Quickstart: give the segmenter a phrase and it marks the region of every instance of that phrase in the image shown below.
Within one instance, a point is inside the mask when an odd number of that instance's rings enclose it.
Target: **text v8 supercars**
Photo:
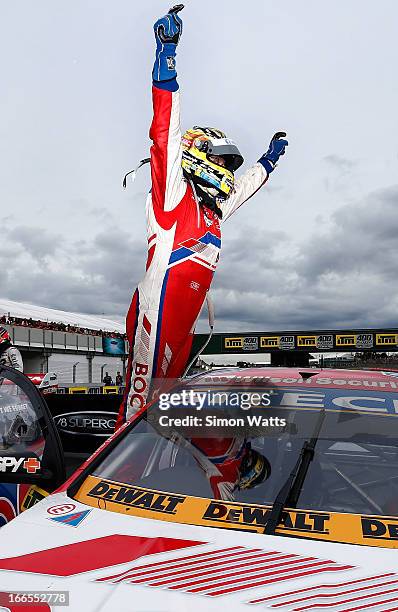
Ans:
[[[398,610],[397,548],[398,544],[398,379],[393,373],[339,370],[302,370],[291,368],[226,369],[210,372],[185,381],[183,391],[178,387],[153,402],[104,443],[65,484],[59,439],[42,396],[21,375],[3,367],[0,372],[0,481],[48,490],[59,488],[0,529],[0,606],[13,610],[10,599],[16,591],[49,593],[41,609],[58,610],[59,601],[49,595],[67,591],[70,610],[82,611],[103,610],[154,611],[279,609],[317,611]]]

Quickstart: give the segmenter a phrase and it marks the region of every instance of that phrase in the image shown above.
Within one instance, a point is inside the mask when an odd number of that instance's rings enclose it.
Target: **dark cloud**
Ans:
[[[17,226],[9,231],[9,238],[12,243],[20,245],[34,260],[37,260],[43,263],[44,259],[50,256],[53,256],[62,243],[63,239],[61,235],[52,233],[46,229],[39,227]]]
[[[396,307],[398,303],[398,291],[395,287],[398,253],[396,246],[398,227],[398,185],[372,193],[361,202],[342,207],[333,214],[327,229],[313,235],[299,245],[291,245],[288,235],[263,232],[253,228],[243,229],[240,237],[230,241],[226,238],[222,265],[215,282],[215,294],[218,318],[224,329],[233,329],[235,325],[242,329],[271,329],[328,328],[350,326],[366,327],[396,325]]]
[[[350,204],[340,208],[332,214],[332,225],[325,231],[312,237],[302,249],[298,270],[302,275],[319,279],[323,275],[333,272],[343,276],[355,273],[359,277],[375,275],[381,279],[386,277],[395,276],[398,262],[398,252],[396,248],[396,238],[398,230],[398,186],[395,186],[372,193],[360,203]]]
[[[370,194],[359,202],[343,206],[333,213],[329,223],[300,243],[294,243],[290,235],[281,231],[271,231],[258,226],[242,225],[235,237],[225,225],[221,262],[212,288],[218,330],[232,330],[330,328],[349,326],[367,327],[396,325],[396,314],[398,306],[398,291],[396,287],[398,216],[398,185]],[[134,240],[126,229],[113,225],[84,240],[66,241],[36,228],[18,227],[4,232],[0,253],[2,295],[10,299],[33,302],[40,305],[74,311],[120,317],[124,317],[134,288],[144,273],[146,240]],[[44,259],[46,266],[38,265]]]
[[[91,239],[70,242],[57,236],[51,236],[39,228],[23,226],[3,233],[3,242],[0,251],[0,260],[2,296],[19,301],[28,301],[39,305],[67,310],[96,314],[104,314],[116,317],[124,317],[131,295],[132,290],[139,280],[144,265],[145,253],[145,241],[133,241],[126,231],[114,227],[102,231]]]

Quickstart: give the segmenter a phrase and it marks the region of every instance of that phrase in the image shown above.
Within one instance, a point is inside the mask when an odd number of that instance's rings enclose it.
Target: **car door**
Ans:
[[[0,365],[0,526],[12,519],[23,510],[31,506],[62,483],[65,479],[65,467],[63,459],[61,441],[45,401],[33,383],[22,373],[6,366]]]

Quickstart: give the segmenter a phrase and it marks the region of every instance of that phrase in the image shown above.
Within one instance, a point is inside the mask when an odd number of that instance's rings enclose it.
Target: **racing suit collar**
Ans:
[[[222,211],[217,203],[217,198],[208,195],[205,191],[200,188],[200,185],[198,185],[196,191],[200,206],[204,207],[213,212],[222,220]]]

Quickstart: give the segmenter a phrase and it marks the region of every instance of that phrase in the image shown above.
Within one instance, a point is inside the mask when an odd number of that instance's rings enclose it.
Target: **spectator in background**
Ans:
[[[3,327],[0,327],[0,364],[10,367],[23,372],[23,360],[20,351],[16,347],[12,345],[11,337],[7,329]]]
[[[103,382],[105,386],[109,386],[113,384],[112,378],[111,377],[108,372],[106,372],[104,378],[103,377]]]
[[[121,371],[118,371],[115,380],[115,384],[118,386],[122,386],[123,384],[123,378],[120,372]]]
[[[0,323],[26,327],[28,327],[58,331],[65,331],[73,333],[87,334],[91,335],[126,339],[126,334],[123,334],[116,331],[111,332],[109,331],[85,328],[59,322],[53,322],[37,320],[34,320],[30,317],[29,319],[25,318],[11,316],[10,313],[4,313],[0,318]]]

